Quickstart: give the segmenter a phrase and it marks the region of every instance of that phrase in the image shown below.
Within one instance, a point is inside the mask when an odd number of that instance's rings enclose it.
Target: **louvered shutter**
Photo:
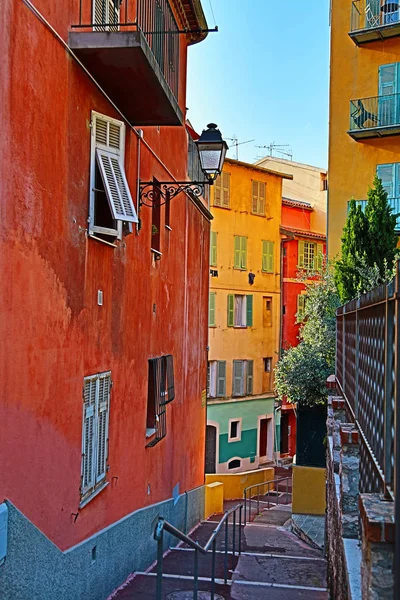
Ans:
[[[262,242],[262,271],[266,272],[267,271],[268,261],[267,257],[268,253],[268,242],[264,240]]]
[[[124,171],[121,168],[118,158],[110,152],[96,148],[96,155],[97,163],[99,167],[106,192],[111,211],[115,220],[120,220],[137,223],[138,221]]]
[[[266,263],[267,267],[266,270],[269,274],[274,272],[274,242],[268,241],[266,243],[267,252]]]
[[[229,294],[227,298],[227,323],[228,327],[233,327],[234,325],[234,303],[235,299],[233,294]]]
[[[302,321],[304,317],[305,303],[306,296],[302,294],[301,294],[297,296],[297,321],[300,322]]]
[[[241,240],[240,261],[240,268],[242,269],[246,269],[247,265],[247,237],[241,237],[240,240]]]
[[[166,371],[166,384],[167,398],[164,404],[166,404],[174,400],[175,396],[174,377],[173,355],[168,355],[165,357]]]
[[[236,269],[240,269],[241,267],[241,237],[239,236],[234,236],[234,268]]]
[[[379,82],[379,97],[378,101],[379,115],[379,126],[385,126],[392,125],[397,122],[398,106],[398,98],[397,94],[399,85],[398,81],[399,77],[399,63],[392,63],[394,64],[381,65],[378,72]]]
[[[210,292],[209,297],[209,326],[214,326],[216,325],[215,321],[215,317],[216,297],[216,293],[214,292]]]
[[[258,210],[258,214],[262,215],[263,216],[265,215],[265,211],[266,193],[266,184],[263,182],[259,182],[259,191]]]
[[[217,364],[217,397],[225,397],[226,395],[226,361],[218,361]]]
[[[258,204],[259,190],[259,186],[258,182],[253,180],[252,183],[252,212],[256,214],[258,213]]]
[[[226,208],[230,207],[230,173],[224,172],[222,174],[222,206]]]
[[[248,327],[252,327],[253,325],[253,295],[247,295],[246,298],[246,326]]]
[[[247,362],[246,360],[246,394],[250,395],[253,394],[253,362],[252,360],[248,360]]]
[[[317,244],[317,248],[316,265],[316,270],[321,271],[321,270],[323,266],[323,244]]]
[[[383,187],[387,193],[389,199],[394,197],[394,191],[395,169],[395,163],[391,164],[377,165],[377,173],[378,177],[382,180]]]
[[[109,407],[111,381],[110,374],[101,374],[98,380],[97,425],[97,456],[96,479],[96,483],[105,478],[106,474],[108,451]]]
[[[242,396],[244,392],[243,390],[244,376],[244,362],[240,360],[233,360],[233,396]]]
[[[84,397],[83,420],[82,447],[82,476],[81,493],[84,494],[95,486],[96,478],[96,458],[95,454],[96,440],[96,423],[97,419],[96,408],[97,386],[97,376],[90,378],[86,378],[84,384]]]
[[[300,268],[304,268],[304,241],[299,241],[298,244],[298,265]]]
[[[222,206],[222,175],[218,176],[214,184],[214,206]]]
[[[217,233],[215,232],[211,232],[210,237],[210,266],[217,266]]]

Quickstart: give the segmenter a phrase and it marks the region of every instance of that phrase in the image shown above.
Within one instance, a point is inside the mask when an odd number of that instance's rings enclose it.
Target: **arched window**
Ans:
[[[228,468],[229,470],[239,468],[241,465],[241,460],[239,459],[232,459],[228,464]]]

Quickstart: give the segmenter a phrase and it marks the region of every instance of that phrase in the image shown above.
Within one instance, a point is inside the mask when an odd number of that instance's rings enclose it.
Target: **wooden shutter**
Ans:
[[[274,242],[268,241],[263,241],[262,269],[264,271],[270,273],[274,273]]]
[[[321,271],[323,266],[323,244],[317,244],[317,248],[316,265],[316,270]]]
[[[268,242],[264,240],[262,242],[262,271],[267,272],[268,262],[268,257],[267,259],[268,253]]]
[[[247,295],[246,298],[246,326],[248,327],[252,327],[253,325],[253,295]]]
[[[217,364],[217,397],[225,397],[226,395],[226,361],[218,361]]]
[[[227,323],[228,327],[233,327],[234,325],[234,304],[235,300],[233,294],[229,294],[227,298]]]
[[[303,294],[301,294],[297,296],[297,322],[298,322],[302,321],[304,317],[305,304],[306,296]]]
[[[132,199],[124,172],[117,157],[113,154],[107,151],[96,148],[96,158],[101,174],[111,212],[115,220],[120,220],[137,223],[138,221]]]
[[[256,214],[258,213],[258,205],[259,189],[259,185],[257,181],[252,180],[252,212]]]
[[[217,233],[215,232],[211,232],[210,237],[210,266],[217,266]]]
[[[258,214],[262,215],[263,216],[265,215],[265,211],[266,193],[266,184],[263,182],[259,182],[259,195],[258,210]]]
[[[244,393],[243,387],[244,381],[244,361],[240,360],[233,360],[233,391],[232,396],[242,396]]]
[[[391,164],[387,164],[377,165],[377,176],[381,179],[383,187],[387,193],[389,199],[394,197],[394,191],[395,169],[395,163]]]
[[[218,176],[215,182],[213,187],[214,189],[214,206],[222,206],[222,175]]]
[[[240,268],[242,269],[246,269],[247,265],[247,237],[241,237],[240,240],[241,245],[240,256]]]
[[[214,326],[216,325],[215,321],[215,317],[216,297],[216,293],[214,292],[210,292],[209,297],[209,327]]]
[[[97,376],[85,378],[83,396],[84,401],[83,414],[82,449],[82,473],[81,494],[83,495],[95,486],[96,476],[95,452],[96,440],[96,423],[97,419],[96,408],[97,386]]]
[[[230,204],[230,173],[224,172],[222,174],[222,206],[226,208],[229,208]]]
[[[241,237],[239,236],[234,236],[234,268],[236,269],[240,269],[241,267]]]
[[[299,241],[298,244],[298,265],[300,268],[304,268],[304,241]]]
[[[106,477],[106,472],[108,452],[108,440],[109,418],[109,405],[111,382],[110,374],[103,374],[99,376],[98,383],[97,424],[97,459],[96,482],[97,483]]]
[[[253,394],[253,362],[252,360],[248,360],[247,362],[246,360],[246,394],[250,395]]]

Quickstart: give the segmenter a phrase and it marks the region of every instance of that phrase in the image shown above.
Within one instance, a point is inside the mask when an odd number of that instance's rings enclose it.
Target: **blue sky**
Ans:
[[[268,150],[255,147],[273,143],[289,145],[293,152],[293,160],[327,168],[328,120],[329,43],[329,0],[310,0],[303,2],[296,0],[210,0],[219,32],[209,34],[205,41],[189,48],[188,79],[188,117],[199,132],[210,121],[216,122],[226,138],[238,137],[239,141],[256,140],[239,147],[239,160],[254,162],[257,158],[267,154]],[[209,0],[202,0],[209,27],[215,26]],[[231,150],[229,156],[236,158]]]

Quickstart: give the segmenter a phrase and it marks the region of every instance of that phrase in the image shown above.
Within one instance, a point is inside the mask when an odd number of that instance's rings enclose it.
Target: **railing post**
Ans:
[[[238,551],[240,557],[241,554],[241,550],[242,534],[242,505],[240,505],[239,512],[239,553]]]
[[[233,558],[235,555],[235,548],[236,524],[236,511],[234,511],[233,514]]]
[[[289,478],[286,478],[286,504],[288,504],[288,486]]]
[[[354,408],[354,412],[355,420],[358,420],[359,413],[358,409],[359,395],[359,316],[360,300],[358,298],[356,308],[356,353],[355,376],[355,387]]]
[[[162,600],[162,589],[163,567],[163,537],[164,533],[162,527],[158,537],[157,556],[157,571],[156,594],[156,600]]]
[[[394,348],[396,338],[395,325],[395,305],[398,301],[394,292],[393,285],[389,284],[386,288],[385,311],[385,350],[384,367],[385,371],[384,408],[384,459],[385,495],[388,495],[388,490],[393,484],[392,461],[392,432],[393,402],[395,395],[395,388],[392,373],[395,359]],[[389,298],[394,295],[395,297]]]
[[[244,522],[245,526],[247,521],[246,522],[247,513],[246,509],[247,499],[247,489],[245,489],[244,492]]]
[[[211,600],[214,600],[215,596],[215,570],[216,550],[216,539],[214,538],[212,546],[212,563],[211,584]]]
[[[399,329],[400,307],[400,260],[397,263],[397,272],[395,282],[395,316],[396,320],[395,335],[395,378],[394,395],[395,403],[394,426],[394,449],[395,453],[394,462],[394,479],[395,501],[395,550],[394,573],[394,598],[400,597],[400,468],[399,470],[400,462],[400,340]]]
[[[257,488],[257,515],[259,515],[260,511],[259,512],[260,502],[260,493],[259,495],[260,489],[260,485],[258,485]]]
[[[227,584],[227,580],[228,562],[228,522],[229,518],[227,518],[225,522],[225,545],[224,566],[224,580],[225,584]]]
[[[198,551],[196,548],[194,556],[194,585],[193,600],[198,600]]]

